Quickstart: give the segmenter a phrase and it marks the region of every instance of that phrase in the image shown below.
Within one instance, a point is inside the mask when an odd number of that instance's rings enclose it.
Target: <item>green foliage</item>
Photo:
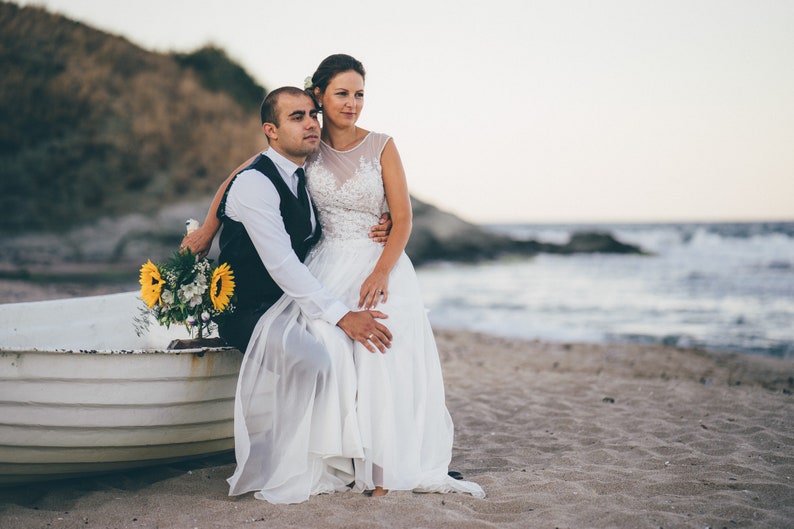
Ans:
[[[241,106],[252,111],[258,109],[265,94],[265,89],[261,86],[240,66],[232,61],[222,49],[212,46],[206,46],[194,52],[187,54],[174,54],[175,58],[180,65],[194,70],[202,81],[203,86],[212,92],[225,92],[232,96]]]
[[[137,212],[149,213],[177,200],[207,196],[240,163],[265,146],[257,111],[252,108],[255,90],[264,91],[238,66],[231,62],[222,51],[210,47],[185,56],[185,61],[140,49],[125,39],[104,33],[39,8],[0,3],[0,68],[4,74],[0,89],[0,217],[0,233],[64,230],[102,217]]]

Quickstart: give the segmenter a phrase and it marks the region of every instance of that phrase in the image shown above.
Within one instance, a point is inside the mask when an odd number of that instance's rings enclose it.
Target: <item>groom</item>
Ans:
[[[219,324],[219,335],[244,353],[258,318],[284,294],[296,301],[304,314],[311,318],[319,318],[339,327],[352,339],[361,343],[371,352],[384,351],[391,345],[392,335],[386,326],[375,319],[388,317],[377,310],[352,311],[323,287],[303,263],[308,252],[320,237],[320,228],[314,208],[305,189],[305,165],[307,157],[319,148],[320,130],[315,103],[304,91],[294,87],[282,87],[269,93],[262,104],[261,111],[264,132],[269,140],[270,148],[258,156],[231,181],[218,209],[223,228],[220,239],[220,262],[228,262],[235,275],[237,299],[235,312]]]

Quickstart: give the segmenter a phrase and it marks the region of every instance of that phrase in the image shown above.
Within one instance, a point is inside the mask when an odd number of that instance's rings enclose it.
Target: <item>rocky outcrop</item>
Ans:
[[[513,255],[528,256],[544,253],[563,254],[586,253],[606,253],[639,254],[645,253],[640,247],[618,241],[610,233],[596,232],[582,232],[574,233],[566,244],[557,244],[533,240],[519,240],[487,230],[428,204],[412,198],[412,205],[414,213],[413,233],[405,251],[417,265],[432,261],[455,261],[474,262]]]
[[[641,249],[634,245],[624,243],[617,240],[609,233],[597,232],[579,232],[572,235],[569,242],[561,246],[559,253],[618,253],[623,254],[642,253]]]
[[[515,241],[508,237],[493,233],[422,201],[412,198],[413,220],[413,229],[406,251],[416,265],[429,261],[475,261],[497,257],[512,245]]]

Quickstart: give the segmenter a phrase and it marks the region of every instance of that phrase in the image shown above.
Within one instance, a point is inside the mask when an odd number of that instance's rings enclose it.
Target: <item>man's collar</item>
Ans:
[[[271,146],[265,153],[283,172],[287,177],[292,176],[298,167],[303,167],[306,165],[298,165],[293,162],[284,156]]]

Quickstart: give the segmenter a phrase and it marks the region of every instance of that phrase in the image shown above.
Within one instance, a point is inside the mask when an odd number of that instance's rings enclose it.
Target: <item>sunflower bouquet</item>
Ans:
[[[212,267],[212,261],[206,258],[198,259],[196,255],[189,251],[177,252],[164,264],[158,265],[149,260],[140,268],[141,297],[146,306],[142,311],[145,316],[152,315],[160,325],[168,327],[172,324],[182,324],[186,326],[192,339],[195,330],[198,338],[207,337],[213,330],[218,319],[234,311],[233,300],[235,284],[233,272],[228,264],[224,263],[216,267]],[[148,328],[149,317],[136,319],[136,327],[140,335]]]

